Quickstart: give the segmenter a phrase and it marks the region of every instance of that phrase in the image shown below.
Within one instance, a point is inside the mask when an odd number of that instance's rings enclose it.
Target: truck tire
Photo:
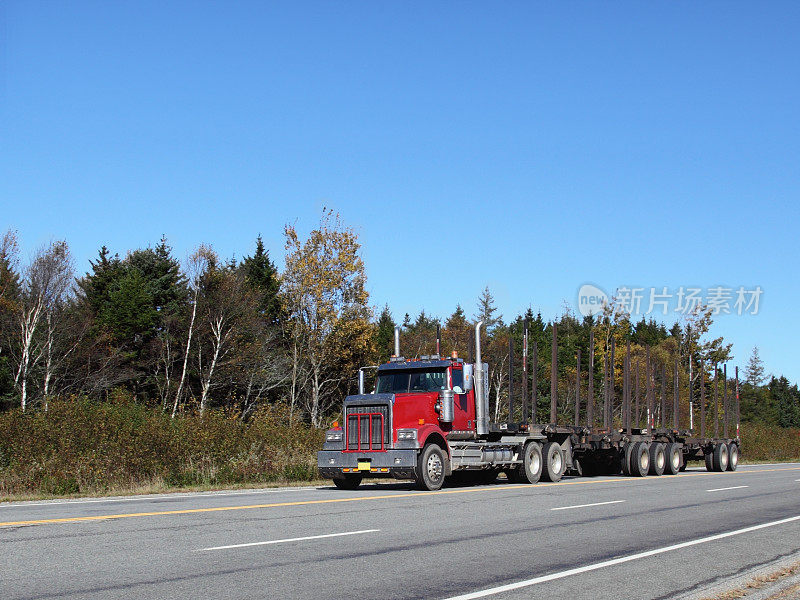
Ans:
[[[738,466],[739,453],[739,449],[737,444],[732,442],[728,446],[728,454],[729,456],[727,469],[730,471],[735,471]]]
[[[562,454],[560,445],[556,442],[545,443],[542,449],[542,479],[546,481],[557,482],[561,479],[564,471],[564,459]]]
[[[427,444],[420,453],[418,457],[415,479],[418,489],[432,491],[439,490],[442,486],[445,478],[446,460],[445,453],[438,445],[432,444]]]
[[[673,443],[668,443],[665,452],[666,463],[664,473],[671,475],[677,475],[684,465],[682,465],[682,452],[679,444]]]
[[[729,462],[728,447],[725,443],[720,443],[715,446],[713,454],[713,463],[714,471],[723,472],[727,470]]]
[[[343,490],[354,490],[358,488],[362,481],[362,475],[357,474],[355,475],[345,475],[339,478],[333,478],[333,482],[336,487]]]
[[[630,459],[630,467],[631,475],[637,477],[643,477],[647,476],[650,465],[649,444],[642,442],[637,442],[633,448]]]
[[[713,451],[709,453],[705,453],[704,458],[707,471],[711,472],[714,471],[713,455]]]
[[[523,453],[523,461],[519,473],[521,482],[533,484],[537,483],[541,478],[543,469],[542,450],[541,446],[536,442],[530,442],[525,447]]]
[[[633,448],[634,444],[628,441],[625,445],[623,449],[622,471],[623,475],[627,476],[631,476],[631,469],[630,465],[631,455]]]
[[[649,474],[655,476],[660,476],[664,473],[667,461],[666,456],[665,447],[663,443],[655,443],[650,446],[649,455],[650,466],[649,470]]]

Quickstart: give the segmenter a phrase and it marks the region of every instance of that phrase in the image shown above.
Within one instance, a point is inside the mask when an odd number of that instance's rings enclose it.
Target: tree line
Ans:
[[[8,230],[0,242],[0,401],[3,409],[46,410],[53,399],[81,396],[104,402],[126,397],[176,417],[225,407],[246,421],[263,405],[285,404],[290,419],[321,426],[336,413],[344,395],[356,392],[358,367],[387,360],[392,352],[394,325],[402,327],[402,352],[409,358],[435,354],[437,326],[441,331],[442,353],[470,356],[474,323],[481,319],[485,326],[483,356],[489,362],[492,411],[497,420],[522,418],[507,413],[509,384],[513,376],[514,396],[535,396],[538,420],[550,420],[550,342],[554,325],[558,333],[557,409],[561,420],[570,422],[576,393],[582,398],[583,420],[590,384],[598,406],[607,392],[620,399],[624,356],[630,346],[631,367],[658,386],[680,384],[683,418],[687,417],[689,388],[696,402],[704,388],[710,404],[714,367],[731,360],[731,346],[721,338],[710,338],[711,311],[700,307],[689,319],[670,328],[653,320],[634,322],[614,301],[599,315],[580,318],[568,310],[549,323],[529,309],[505,322],[488,288],[479,296],[471,318],[460,305],[444,320],[421,312],[414,318],[407,314],[397,323],[388,305],[378,312],[371,307],[357,233],[331,211],[325,211],[317,227],[304,237],[292,226],[284,227],[285,261],[279,271],[259,235],[253,253],[240,260],[221,258],[210,245],[200,244],[182,265],[166,241],[120,255],[102,246],[87,272],[78,275],[66,240],[54,241],[39,249],[28,263],[21,263],[17,234]],[[743,375],[740,391],[742,419],[787,427],[800,425],[800,391],[784,377],[767,376],[756,349]],[[524,322],[528,323],[530,347],[539,350],[524,382],[520,365]],[[590,339],[594,339],[594,370],[587,369]],[[613,355],[614,378],[606,377]],[[621,419],[619,401],[612,419]],[[513,371],[509,345],[517,361]],[[578,374],[578,351],[584,358]]]

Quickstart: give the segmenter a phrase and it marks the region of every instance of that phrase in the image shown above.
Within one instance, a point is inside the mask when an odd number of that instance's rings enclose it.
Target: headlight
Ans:
[[[413,440],[417,439],[417,429],[399,429],[397,433],[397,440]]]
[[[326,433],[326,442],[335,442],[343,440],[343,435],[342,431],[330,431]]]

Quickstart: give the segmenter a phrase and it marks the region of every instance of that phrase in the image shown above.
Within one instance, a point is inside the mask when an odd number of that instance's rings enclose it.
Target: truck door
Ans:
[[[471,408],[468,399],[468,393],[454,395],[454,403],[455,407],[454,418],[452,425],[452,430],[458,430],[462,431],[474,429],[474,408]],[[455,366],[451,368],[451,384],[452,388],[459,387],[463,388],[463,369],[459,366]]]

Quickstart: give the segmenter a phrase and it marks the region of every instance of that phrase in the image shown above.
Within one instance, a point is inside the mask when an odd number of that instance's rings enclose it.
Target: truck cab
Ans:
[[[448,439],[469,439],[475,437],[475,402],[473,384],[473,366],[456,357],[442,359],[439,355],[412,360],[396,357],[377,367],[374,392],[349,396],[344,400],[341,425],[337,422],[326,434],[325,446],[318,456],[319,471],[322,476],[331,478],[339,488],[356,488],[363,477],[391,477],[399,479],[414,479],[427,488],[440,486],[443,478],[452,472]]]

